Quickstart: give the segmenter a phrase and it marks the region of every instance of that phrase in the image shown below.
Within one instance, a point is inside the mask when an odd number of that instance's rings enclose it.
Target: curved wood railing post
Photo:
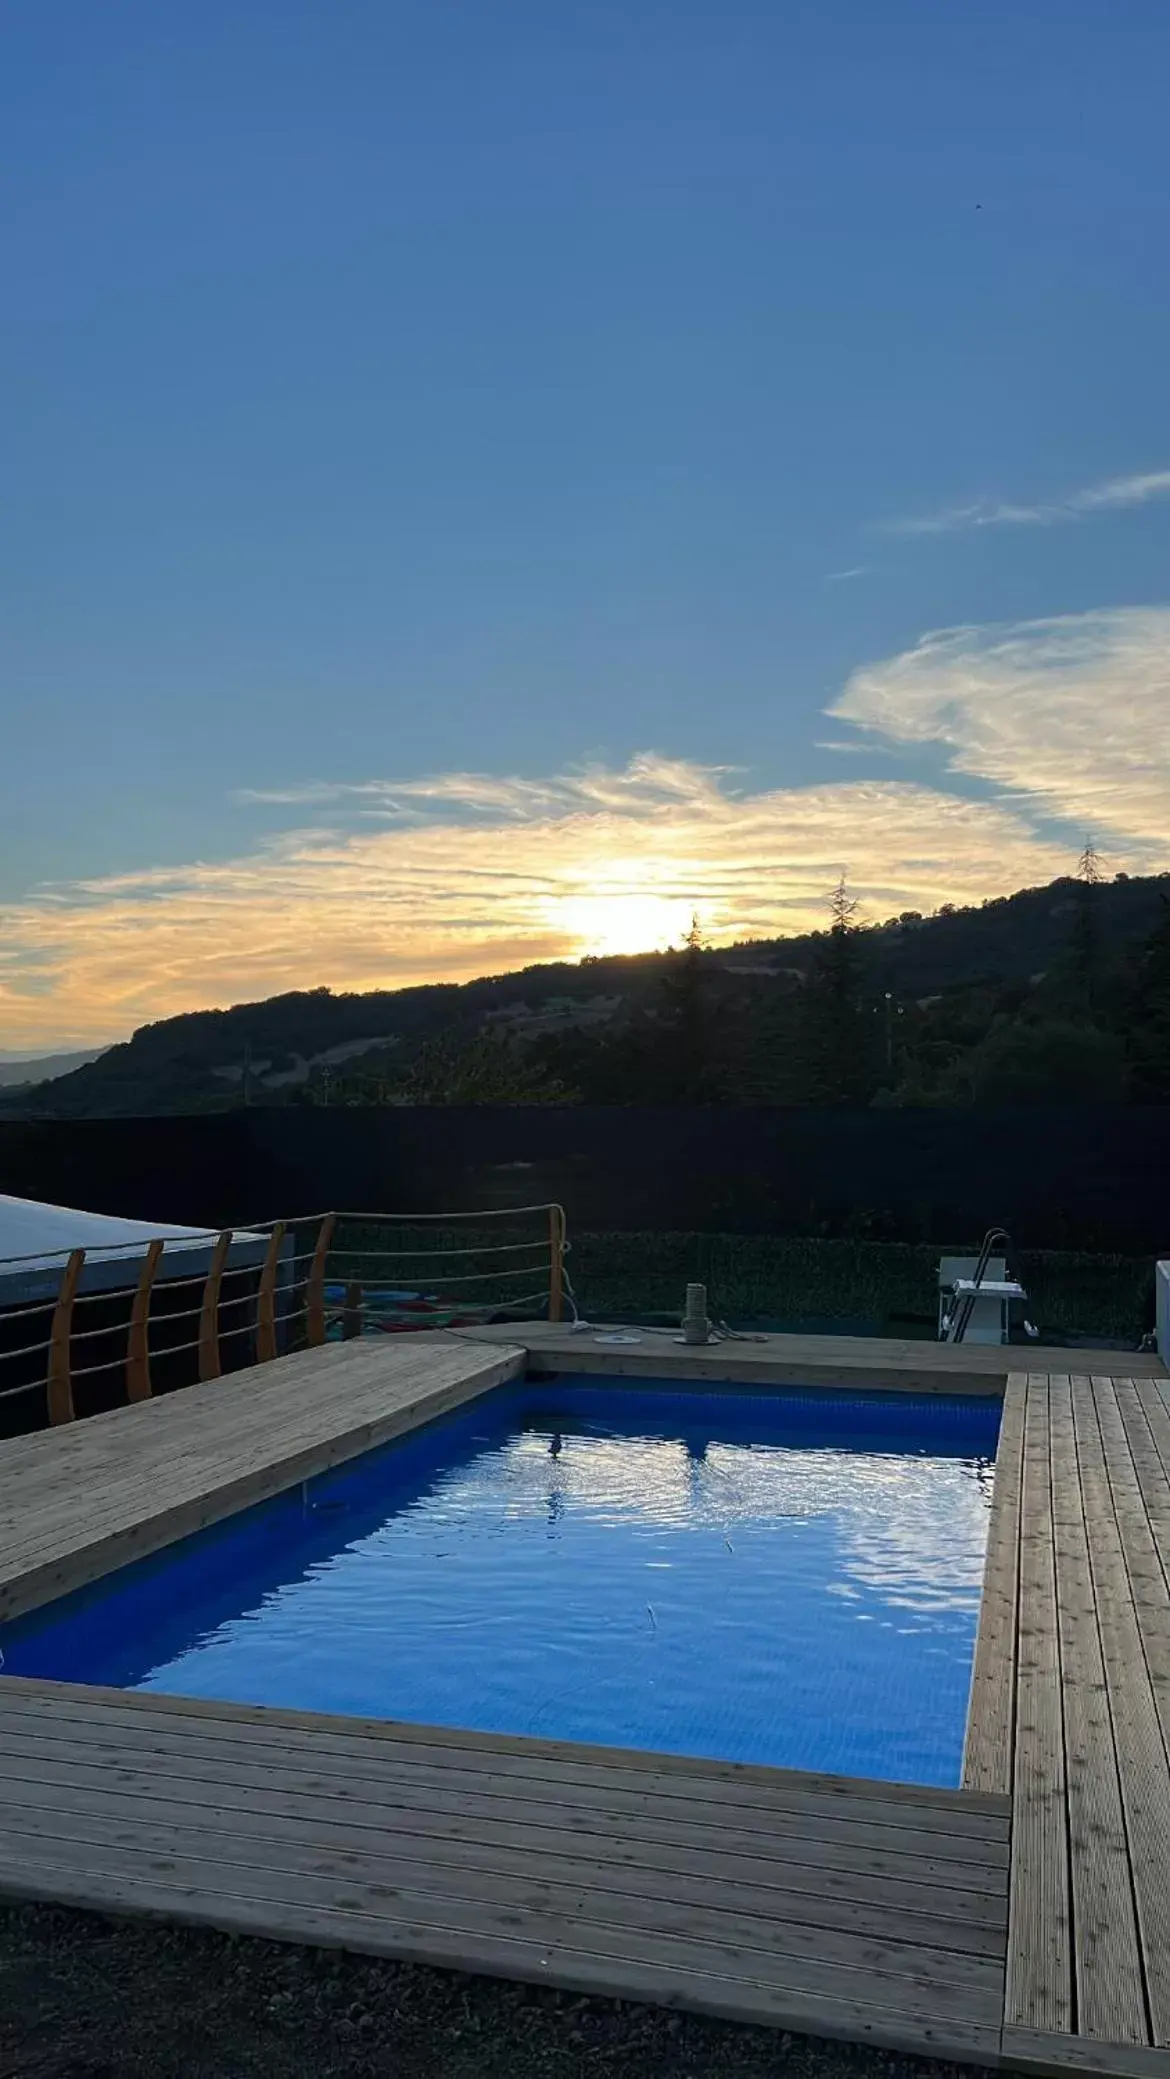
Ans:
[[[85,1255],[85,1249],[76,1249],[70,1255],[61,1279],[51,1330],[47,1377],[47,1407],[50,1424],[55,1426],[75,1419],[70,1363],[70,1348],[73,1305]]]
[[[230,1230],[220,1234],[213,1248],[201,1306],[198,1343],[198,1371],[200,1382],[219,1378],[222,1369],[219,1339],[219,1301],[222,1276],[233,1237]]]
[[[287,1229],[287,1222],[278,1222],[272,1231],[261,1274],[257,1295],[256,1362],[263,1363],[275,1359],[277,1352],[276,1317],[275,1306],[276,1284],[280,1257]]]
[[[549,1208],[550,1254],[549,1317],[550,1322],[560,1322],[563,1314],[563,1297],[565,1230],[565,1217],[563,1209],[558,1205]]]
[[[309,1273],[306,1289],[306,1340],[310,1347],[324,1345],[326,1338],[325,1309],[325,1280],[327,1259],[336,1223],[336,1214],[330,1213],[323,1218]]]
[[[128,1335],[126,1359],[126,1381],[127,1398],[130,1403],[148,1400],[152,1393],[149,1364],[149,1316],[152,1290],[165,1243],[163,1239],[154,1239],[148,1245],[132,1305]]]

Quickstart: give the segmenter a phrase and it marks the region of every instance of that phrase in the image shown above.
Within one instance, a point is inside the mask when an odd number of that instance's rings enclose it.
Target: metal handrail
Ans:
[[[952,1331],[948,1339],[956,1343],[964,1340],[981,1284],[986,1272],[994,1247],[1002,1244],[1005,1255],[1010,1243],[1010,1237],[1005,1229],[995,1225],[987,1231],[984,1237],[973,1278],[974,1290],[965,1293],[961,1296],[951,1323]]]

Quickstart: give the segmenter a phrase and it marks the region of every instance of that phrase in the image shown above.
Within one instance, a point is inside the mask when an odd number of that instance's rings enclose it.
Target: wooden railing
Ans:
[[[225,1371],[225,1345],[244,1344],[243,1363],[267,1363],[286,1351],[387,1330],[444,1326],[493,1313],[528,1318],[537,1304],[551,1321],[561,1320],[567,1288],[565,1214],[558,1204],[467,1214],[326,1214],[133,1244],[0,1261],[0,1280],[23,1270],[36,1281],[55,1269],[58,1283],[50,1298],[13,1301],[0,1315],[8,1329],[41,1323],[44,1339],[0,1350],[0,1403],[26,1397],[28,1418],[20,1427],[38,1427],[37,1396],[50,1425],[76,1418],[75,1385],[102,1374],[130,1402],[148,1401],[157,1389],[155,1370],[183,1358],[198,1381],[214,1380]],[[460,1223],[504,1220],[539,1219],[539,1238],[458,1245]],[[439,1246],[396,1248],[369,1244],[384,1231],[404,1228],[432,1236]],[[195,1248],[207,1252],[207,1265],[193,1275],[166,1276],[168,1246],[172,1263]],[[130,1300],[125,1320],[95,1325],[91,1309]],[[172,1323],[192,1323],[192,1335],[176,1344],[168,1339]],[[10,1386],[3,1381],[21,1363],[38,1375]],[[513,1283],[540,1277],[539,1287],[509,1298]],[[122,1262],[138,1277],[110,1281],[110,1267]],[[168,1302],[190,1290],[192,1304],[175,1310]],[[97,1363],[83,1361],[96,1343]],[[386,1274],[401,1281],[387,1292]],[[438,1262],[438,1274],[417,1267]],[[232,1262],[233,1250],[249,1260]]]

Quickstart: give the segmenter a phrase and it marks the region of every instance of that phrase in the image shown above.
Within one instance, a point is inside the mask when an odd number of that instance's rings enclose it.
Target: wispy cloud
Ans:
[[[649,752],[616,769],[595,763],[551,777],[463,773],[252,791],[249,800],[315,811],[312,826],[283,831],[223,862],[196,862],[56,885],[0,909],[0,1017],[8,1046],[50,1044],[62,1034],[116,1038],[144,1020],[321,983],[357,989],[464,978],[544,960],[677,937],[694,908],[717,941],[795,931],[822,917],[825,892],[846,867],[871,916],[975,900],[1065,872],[1086,828],[1100,837],[1114,868],[1170,870],[1170,608],[1134,608],[998,627],[946,629],[854,673],[829,714],[864,734],[832,745],[850,753],[941,745],[953,770],[999,791],[991,800],[905,779],[861,777],[813,787],[762,787],[737,773]],[[385,803],[404,811],[371,823]]]
[[[817,739],[813,748],[839,755],[875,757],[874,756],[894,756],[893,746],[883,744],[870,737],[863,737],[855,739]]]
[[[1110,834],[1137,855],[1164,864],[1170,851],[1170,730],[1170,608],[1128,608],[988,628],[962,627],[928,634],[912,649],[854,673],[831,713],[893,744],[937,743],[949,747],[951,769],[997,785],[1030,814]]]
[[[1116,478],[1071,493],[1061,499],[1026,504],[983,500],[947,508],[934,514],[885,522],[883,531],[906,536],[925,536],[996,527],[1047,526],[1073,521],[1093,514],[1135,507],[1170,494],[1170,469]]]
[[[1068,852],[1007,809],[892,780],[768,790],[733,787],[723,772],[649,755],[625,767],[526,783],[495,812],[459,815],[501,783],[467,774],[427,783],[427,797],[456,805],[410,826],[295,833],[231,861],[143,871],[46,890],[0,912],[0,1011],[9,1042],[49,1040],[60,1030],[115,1037],[147,1019],[321,983],[359,989],[470,976],[622,944],[675,940],[696,908],[711,936],[724,941],[800,929],[822,915],[825,892],[847,866],[872,915],[967,900],[1060,871]],[[555,806],[540,809],[531,797],[542,785]]]
[[[867,563],[827,572],[821,581],[826,584],[833,584],[849,581],[868,574],[870,567]]]
[[[618,773],[592,762],[554,778],[489,775],[465,771],[427,776],[410,780],[375,780],[352,783],[315,780],[282,789],[238,789],[234,797],[242,805],[326,805],[355,808],[361,813],[411,816],[420,820],[450,820],[452,816],[527,821],[615,807],[629,813],[695,799],[697,792],[727,781],[732,768],[703,768],[654,753],[642,753]]]
[[[309,780],[285,785],[259,788],[242,788],[235,790],[232,798],[243,806],[269,806],[290,807],[334,806],[347,801],[373,801],[385,812],[392,812],[397,806],[387,782],[379,781],[349,783],[331,780]]]

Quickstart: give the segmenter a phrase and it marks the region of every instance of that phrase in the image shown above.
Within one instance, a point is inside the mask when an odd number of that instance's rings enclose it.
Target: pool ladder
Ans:
[[[993,1226],[985,1234],[972,1278],[955,1279],[951,1304],[942,1313],[940,1321],[940,1340],[958,1343],[964,1341],[977,1301],[982,1297],[999,1300],[1002,1308],[1002,1343],[1009,1341],[1009,1308],[1012,1300],[1026,1302],[1027,1294],[1022,1285],[1007,1275],[1007,1251],[1010,1246],[1010,1236],[1002,1226]],[[1005,1278],[989,1280],[987,1274],[992,1255],[998,1247],[1004,1254]],[[1038,1330],[1025,1318],[1024,1329],[1029,1339],[1037,1340]]]

